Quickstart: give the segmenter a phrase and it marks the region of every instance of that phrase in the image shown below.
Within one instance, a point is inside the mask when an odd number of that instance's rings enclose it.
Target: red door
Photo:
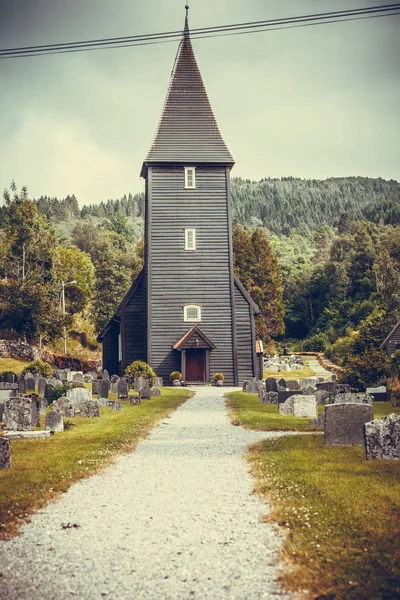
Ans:
[[[191,382],[204,382],[206,379],[206,351],[202,349],[186,349],[186,381]]]

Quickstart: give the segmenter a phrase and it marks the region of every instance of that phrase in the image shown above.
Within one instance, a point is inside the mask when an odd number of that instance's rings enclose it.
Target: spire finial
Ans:
[[[188,2],[185,6],[186,13],[185,20],[185,25],[184,29],[185,33],[187,33],[189,32],[188,19],[188,15],[189,7]]]

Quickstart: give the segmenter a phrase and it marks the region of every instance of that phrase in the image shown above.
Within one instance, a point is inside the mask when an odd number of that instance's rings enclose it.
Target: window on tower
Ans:
[[[184,321],[187,322],[200,322],[201,320],[201,307],[197,305],[188,305],[184,306]]]
[[[185,250],[188,251],[192,251],[196,250],[196,230],[194,229],[185,229]]]
[[[195,167],[186,167],[184,168],[185,174],[185,188],[187,188],[192,189],[196,187],[195,176]]]

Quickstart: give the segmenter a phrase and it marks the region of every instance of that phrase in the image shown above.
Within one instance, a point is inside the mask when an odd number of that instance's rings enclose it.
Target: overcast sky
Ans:
[[[400,116],[400,16],[194,41],[194,51],[220,130],[236,162],[231,175],[254,179],[292,175],[307,178],[356,175],[400,180],[399,132]],[[25,183],[32,198],[44,194],[61,197],[74,193],[82,205],[141,191],[144,186],[139,174],[161,113],[178,44],[177,40],[166,44],[0,61],[0,190],[14,179],[19,187]],[[159,32],[183,28],[185,0],[0,0],[0,48]],[[193,28],[377,5],[374,0],[190,0],[189,24]]]

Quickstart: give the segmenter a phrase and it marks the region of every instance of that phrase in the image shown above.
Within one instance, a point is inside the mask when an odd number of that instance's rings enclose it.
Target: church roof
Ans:
[[[159,163],[189,164],[193,163],[224,164],[233,166],[234,161],[220,133],[206,93],[202,78],[193,51],[186,20],[185,30],[178,51],[165,104],[155,137],[143,165],[142,172],[142,177],[148,165]]]

